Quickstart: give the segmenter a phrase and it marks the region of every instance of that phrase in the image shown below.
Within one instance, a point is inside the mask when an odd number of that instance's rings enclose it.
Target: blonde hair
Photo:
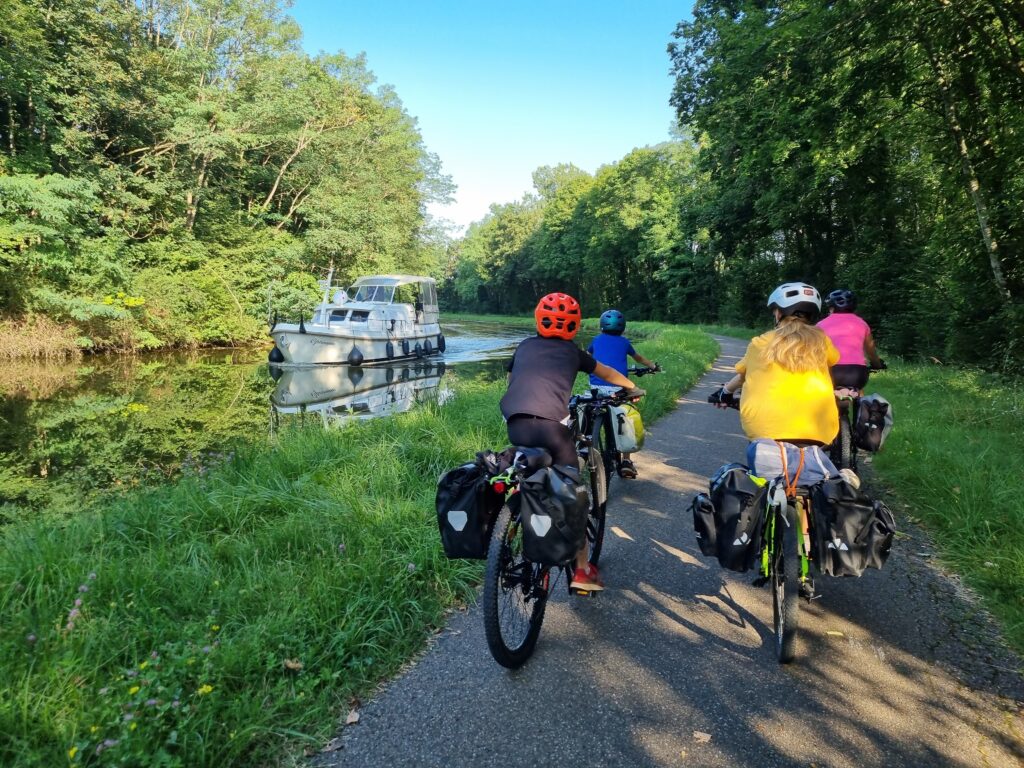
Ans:
[[[766,362],[776,363],[788,371],[796,373],[822,369],[827,367],[827,352],[828,338],[824,332],[796,317],[791,316],[782,318],[764,352]]]

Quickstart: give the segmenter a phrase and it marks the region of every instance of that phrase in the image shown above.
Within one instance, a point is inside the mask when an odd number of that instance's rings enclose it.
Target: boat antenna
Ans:
[[[323,299],[322,303],[326,305],[329,300],[333,277],[334,269],[333,258],[330,263],[328,275],[325,283]]]

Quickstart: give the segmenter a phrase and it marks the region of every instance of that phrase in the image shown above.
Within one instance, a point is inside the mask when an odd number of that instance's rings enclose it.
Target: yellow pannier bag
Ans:
[[[630,404],[610,407],[616,450],[622,453],[631,453],[639,450],[643,447],[644,437],[644,428],[641,416],[637,408]]]

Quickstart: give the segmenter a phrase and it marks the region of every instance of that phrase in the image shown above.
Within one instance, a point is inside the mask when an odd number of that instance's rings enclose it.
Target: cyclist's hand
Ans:
[[[655,362],[653,367],[652,370],[653,373],[659,373],[664,371],[658,362]]]
[[[624,390],[623,394],[626,399],[635,402],[642,398],[646,393],[646,391],[638,387],[633,387],[630,389]]]
[[[887,365],[883,359],[879,358],[878,363],[871,366],[871,370],[876,371],[887,370]]]
[[[727,408],[735,404],[735,395],[726,391],[724,387],[721,387],[710,395],[708,398],[708,402],[720,408]]]

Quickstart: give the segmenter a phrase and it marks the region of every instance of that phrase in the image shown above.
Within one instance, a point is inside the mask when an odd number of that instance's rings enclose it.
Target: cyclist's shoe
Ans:
[[[768,576],[760,575],[752,581],[752,585],[759,588],[765,586],[769,580]]]
[[[625,479],[635,479],[637,476],[637,471],[632,461],[628,459],[623,459],[620,463],[618,472],[619,476]]]
[[[594,592],[603,590],[604,588],[598,568],[592,564],[588,564],[586,568],[576,568],[570,585],[571,590],[582,592]]]
[[[799,595],[809,601],[814,599],[815,595],[815,591],[813,579],[808,576],[805,580],[800,583],[799,588]]]

